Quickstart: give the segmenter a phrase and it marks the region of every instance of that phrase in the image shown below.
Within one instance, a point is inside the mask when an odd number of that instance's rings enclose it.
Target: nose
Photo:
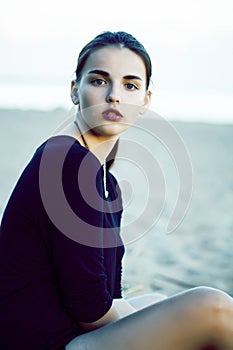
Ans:
[[[113,89],[113,86],[108,93],[106,97],[106,101],[109,103],[119,103],[120,101],[120,96],[118,92],[117,93],[116,89]]]
[[[108,101],[106,102],[113,103],[119,103],[120,101],[121,100],[117,97],[111,96],[113,95],[108,95],[106,100]]]

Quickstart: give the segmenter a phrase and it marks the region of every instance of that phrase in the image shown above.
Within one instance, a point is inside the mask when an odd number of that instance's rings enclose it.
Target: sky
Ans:
[[[69,95],[70,81],[73,77],[79,51],[88,41],[101,32],[107,30],[122,30],[130,32],[145,46],[151,57],[153,65],[153,97],[151,109],[163,116],[176,119],[207,121],[219,123],[233,123],[233,0],[158,0],[143,2],[121,0],[112,2],[104,0],[95,1],[53,0],[0,0],[0,108],[24,108],[47,109],[61,107],[68,108],[72,107]]]

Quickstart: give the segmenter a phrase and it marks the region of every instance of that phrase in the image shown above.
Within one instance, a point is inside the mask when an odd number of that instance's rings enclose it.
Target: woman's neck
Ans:
[[[99,160],[101,164],[103,164],[105,159],[106,159],[109,154],[114,146],[118,138],[118,135],[117,137],[115,136],[113,137],[96,135],[93,131],[89,131],[85,133],[79,126],[79,142],[81,141],[82,145],[90,150]],[[81,134],[83,136],[80,138]]]
[[[68,124],[63,127],[59,128],[55,134],[56,135],[66,135],[71,136],[78,140],[80,144],[84,147],[88,148],[97,158],[102,165],[114,146],[119,136],[110,137],[97,135],[93,132],[89,130],[85,132],[85,127],[81,125],[80,121],[74,122],[73,120]]]

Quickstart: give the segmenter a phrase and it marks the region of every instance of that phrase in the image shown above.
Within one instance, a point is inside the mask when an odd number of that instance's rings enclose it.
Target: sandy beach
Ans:
[[[157,130],[150,134],[150,130],[156,130],[156,122],[151,116],[140,121],[138,128],[134,128],[124,135],[123,140],[128,145],[126,159],[120,159],[112,170],[122,185],[123,197],[126,208],[123,218],[123,225],[134,222],[142,235],[132,232],[132,238],[126,246],[126,254],[124,260],[123,283],[124,294],[129,297],[149,292],[157,292],[171,295],[187,288],[204,285],[220,288],[229,293],[233,296],[233,278],[232,274],[233,256],[233,161],[232,157],[233,143],[233,125],[229,125],[183,122],[169,122],[169,130],[173,130],[174,137],[183,142],[184,148],[179,152],[186,150],[192,167],[191,198],[187,211],[176,229],[170,233],[165,232],[179,190],[180,178],[176,173],[183,164],[177,164],[178,155],[172,147],[169,152],[166,142],[158,138]],[[0,182],[0,216],[3,211],[9,195],[19,175],[39,144],[43,142],[67,117],[65,110],[59,109],[51,111],[0,110],[0,141],[1,145]],[[128,150],[134,147],[139,147],[138,159],[141,154],[149,155],[153,161],[148,167],[147,171],[151,174],[153,166],[157,166],[158,170],[154,177],[148,177],[141,164],[127,162],[130,156]],[[151,200],[148,210],[148,214],[142,215],[143,207]],[[166,195],[164,199],[160,184],[165,184]],[[182,172],[186,171],[190,165],[184,162]],[[152,191],[149,186],[153,186],[153,191],[159,195],[150,197]],[[164,206],[160,211],[160,198],[162,198]],[[187,178],[187,191],[190,191],[190,183]],[[152,220],[153,214],[158,217],[158,221]],[[124,148],[119,152],[124,155]]]

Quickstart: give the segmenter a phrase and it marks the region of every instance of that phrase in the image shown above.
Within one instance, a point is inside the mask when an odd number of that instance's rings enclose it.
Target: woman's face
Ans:
[[[146,70],[145,65],[141,57],[127,48],[121,48],[114,46],[109,46],[94,51],[87,60],[82,71],[82,77],[77,87],[80,115],[83,123],[90,129],[96,133],[103,136],[112,136],[120,134],[136,121],[139,114],[143,114],[149,103],[150,97],[150,93],[146,91]]]

